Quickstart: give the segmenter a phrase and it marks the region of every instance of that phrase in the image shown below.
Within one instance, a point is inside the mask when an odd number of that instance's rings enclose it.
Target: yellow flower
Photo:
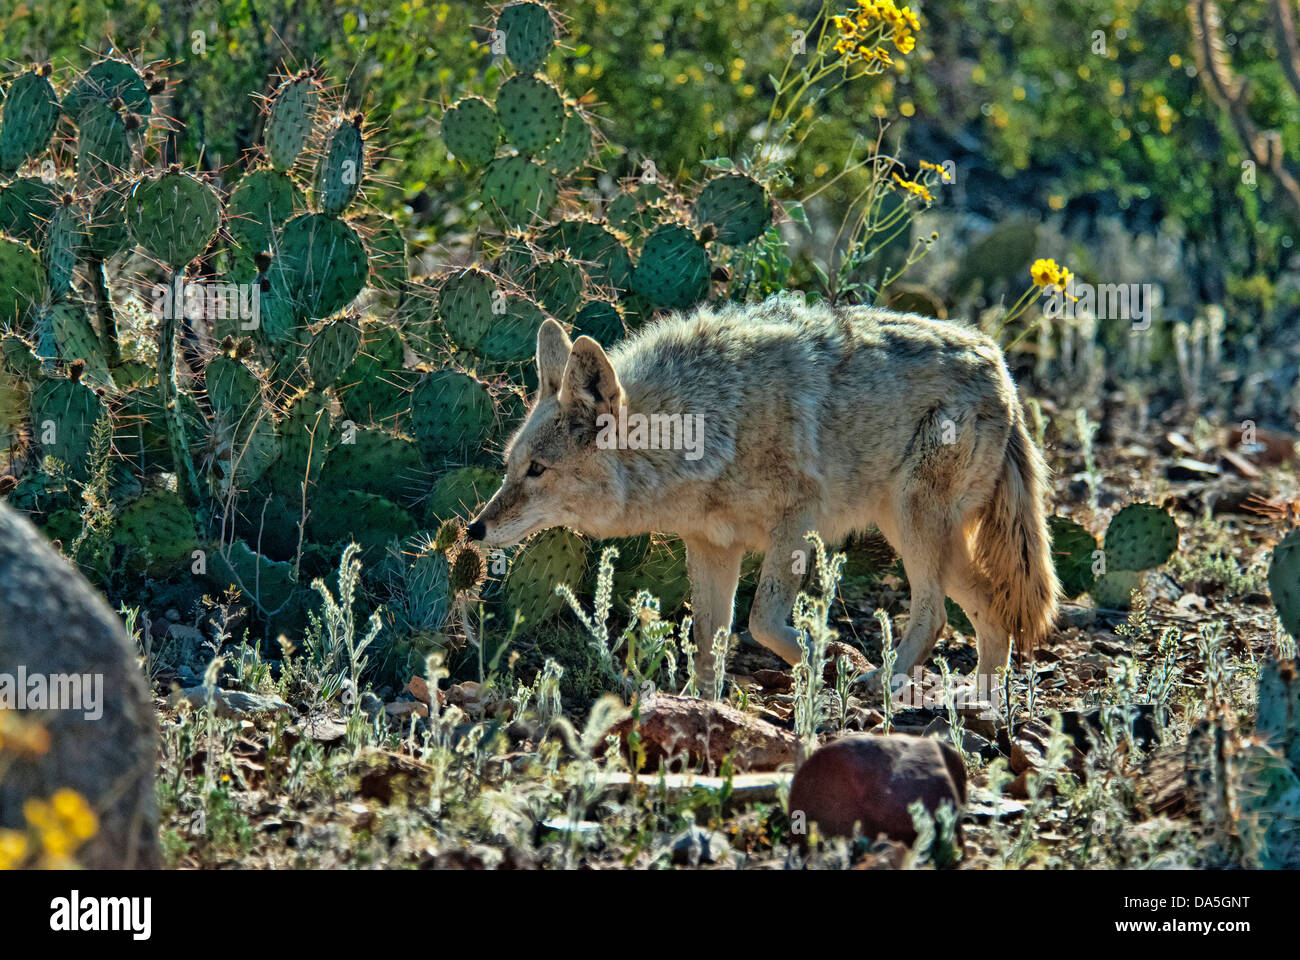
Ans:
[[[1064,290],[1073,278],[1072,272],[1066,268],[1060,266],[1052,259],[1038,258],[1031,267],[1031,277],[1035,285],[1041,287],[1055,287]]]
[[[915,47],[915,38],[911,34],[901,30],[895,30],[892,39],[895,46],[900,53],[907,54],[913,51]]]
[[[56,792],[51,801],[55,814],[59,817],[68,833],[78,841],[83,841],[95,835],[98,827],[97,818],[82,795],[73,790],[65,788]]]
[[[7,870],[14,869],[22,863],[27,851],[27,843],[25,835],[20,831],[14,830],[0,829],[0,870]]]
[[[904,179],[895,173],[893,176],[894,181],[901,187],[908,192],[923,199],[927,204],[932,202],[932,196],[927,187],[914,181],[909,181]]]

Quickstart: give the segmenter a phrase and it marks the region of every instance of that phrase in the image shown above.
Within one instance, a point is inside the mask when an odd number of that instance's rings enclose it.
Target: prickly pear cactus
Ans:
[[[313,334],[306,352],[307,364],[314,384],[321,388],[333,385],[356,359],[362,343],[362,333],[359,317],[345,316],[328,321]]]
[[[614,591],[617,603],[624,608],[641,589],[647,590],[660,601],[660,612],[666,616],[676,613],[685,601],[689,588],[689,582],[686,571],[685,547],[680,539],[658,540],[652,537],[641,564],[629,570],[615,570]]]
[[[472,168],[479,168],[488,164],[495,156],[502,135],[501,126],[493,107],[481,98],[471,97],[460,100],[444,113],[441,126],[441,136],[448,150],[458,159]]]
[[[503,8],[497,20],[496,28],[505,38],[505,53],[513,65],[524,74],[536,73],[542,66],[554,45],[557,32],[553,15],[547,6],[533,2],[514,2]]]
[[[1096,579],[1090,590],[1092,596],[1098,607],[1114,610],[1128,610],[1131,604],[1131,592],[1142,587],[1142,571],[1110,570]]]
[[[361,545],[363,561],[373,562],[379,559],[393,540],[402,540],[414,533],[417,525],[411,514],[394,503],[380,496],[353,490],[325,493],[319,496],[309,521],[309,530],[314,541],[323,545],[345,543],[352,539]]]
[[[499,280],[490,274],[478,269],[466,269],[453,274],[444,281],[438,295],[437,312],[448,334],[459,348],[472,352],[476,350],[499,316],[498,310],[504,314],[504,305],[498,308],[496,304],[503,303],[503,291],[499,292]]]
[[[539,534],[528,542],[512,560],[504,585],[504,602],[507,624],[513,624],[517,612],[522,618],[526,628],[536,627],[557,614],[566,606],[564,599],[555,593],[555,586],[565,583],[576,591],[581,586],[586,560],[586,545],[580,537],[565,528],[554,528]]]
[[[688,307],[704,299],[708,292],[711,268],[707,253],[688,229],[678,224],[666,224],[656,229],[645,240],[632,279],[632,288],[659,307],[677,309]]]
[[[1269,569],[1268,580],[1273,602],[1284,627],[1293,638],[1300,639],[1300,530],[1292,530],[1274,548]]]
[[[193,519],[177,494],[169,489],[159,489],[146,494],[125,507],[116,517],[111,533],[113,549],[122,555],[126,570],[132,574],[159,577],[190,568],[198,545]]]
[[[1095,538],[1079,524],[1065,517],[1055,516],[1049,518],[1052,558],[1065,598],[1072,599],[1091,590],[1097,579],[1093,569],[1094,553],[1098,548]]]
[[[574,330],[576,335],[586,335],[591,337],[607,349],[626,336],[626,327],[622,311],[616,303],[598,300],[585,303],[574,318]]]
[[[74,476],[85,477],[89,466],[89,457],[95,426],[106,412],[99,398],[86,384],[70,379],[43,380],[31,393],[31,423],[45,455],[54,457],[68,466]]]
[[[495,416],[494,404],[485,386],[473,377],[463,372],[448,369],[427,373],[415,386],[410,399],[412,430],[427,459],[434,464],[449,458],[463,459],[481,450],[493,427]]]
[[[0,236],[0,277],[4,278],[0,285],[0,325],[21,326],[24,319],[46,298],[46,288],[44,272],[40,257],[31,247],[21,241]]]
[[[738,174],[726,174],[713,179],[703,188],[695,204],[695,217],[701,227],[712,225],[719,241],[732,246],[743,245],[762,235],[772,221],[771,201],[762,185],[749,177]]]
[[[482,194],[486,205],[498,219],[508,226],[525,226],[546,216],[559,197],[558,178],[544,166],[524,156],[510,156],[494,159],[488,164],[482,184]]]
[[[0,174],[10,176],[28,160],[38,155],[44,150],[55,130],[60,114],[60,106],[56,92],[49,79],[48,67],[38,67],[15,78],[3,92],[3,112],[0,116]]]
[[[410,440],[377,428],[357,428],[354,435],[332,445],[320,474],[319,487],[326,490],[349,488],[378,495],[405,507],[411,507],[429,489],[418,446]]]
[[[307,319],[323,319],[347,307],[364,288],[369,276],[369,266],[366,248],[359,235],[347,222],[325,214],[306,214],[289,221],[280,232],[277,254],[271,266],[271,274],[291,293],[300,317]]]
[[[173,269],[181,269],[206,249],[215,236],[220,223],[220,202],[212,188],[194,176],[174,169],[154,179],[143,178],[136,183],[127,202],[127,222],[133,238],[149,255]]]
[[[1257,733],[1267,738],[1270,746],[1280,750],[1295,771],[1300,771],[1300,677],[1294,660],[1266,662],[1261,668],[1258,686],[1258,712],[1256,724]]]
[[[362,132],[363,115],[359,113],[347,118],[337,118],[326,135],[325,150],[317,169],[316,193],[318,206],[323,213],[336,216],[341,215],[357,196],[361,187],[364,170],[364,138]]]
[[[525,155],[536,157],[560,141],[565,121],[565,107],[562,96],[554,86],[539,77],[520,74],[506,80],[497,94],[496,111],[507,141]]]
[[[483,504],[494,494],[502,479],[499,470],[471,466],[452,470],[440,477],[433,486],[427,509],[427,518],[431,525],[440,525],[457,518],[466,519],[472,517]]]
[[[264,131],[264,144],[267,155],[275,169],[283,171],[291,170],[312,134],[321,99],[320,85],[313,72],[304,71],[284,81],[273,96]]]
[[[1178,545],[1179,533],[1176,522],[1168,512],[1152,504],[1136,503],[1125,506],[1111,520],[1105,536],[1105,558],[1108,571],[1141,571],[1155,568],[1167,561]]]

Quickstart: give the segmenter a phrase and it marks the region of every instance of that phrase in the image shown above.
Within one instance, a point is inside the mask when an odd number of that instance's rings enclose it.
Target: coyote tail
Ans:
[[[1023,412],[1017,399],[1014,406],[1014,419],[1002,466],[992,497],[980,512],[974,537],[976,561],[993,586],[992,618],[1014,637],[1017,655],[1030,655],[1045,639],[1057,615],[1060,589],[1051,555],[1051,545],[1044,504],[1048,488],[1048,467],[1027,431]]]

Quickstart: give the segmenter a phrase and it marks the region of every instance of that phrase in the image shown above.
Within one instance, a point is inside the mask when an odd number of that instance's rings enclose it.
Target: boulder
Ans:
[[[815,751],[795,774],[789,797],[789,811],[797,835],[806,841],[807,833],[798,833],[800,824],[816,823],[824,836],[852,836],[857,823],[862,836],[873,840],[880,835],[911,845],[917,834],[908,807],[917,800],[932,814],[946,801],[960,811],[966,800],[966,771],[960,755],[950,745],[935,738],[895,734],[886,736],[846,736]]]
[[[65,787],[79,792],[99,819],[97,833],[74,854],[78,863],[89,868],[156,868],[161,866],[155,788],[156,738],[153,702],[120,619],[72,565],[23,517],[0,502],[0,696],[18,693],[18,677],[23,676],[23,704],[0,703],[0,709],[18,707],[17,718],[39,724],[48,733],[48,750],[4,758],[11,763],[0,777],[0,828],[22,828],[24,802],[30,799],[46,800]],[[35,690],[46,682],[52,695],[43,706],[60,706],[79,699],[79,709],[32,709]]]

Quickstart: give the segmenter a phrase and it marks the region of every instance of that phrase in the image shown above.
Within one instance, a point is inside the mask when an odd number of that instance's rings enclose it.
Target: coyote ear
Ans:
[[[623,402],[623,392],[616,373],[599,342],[584,334],[574,341],[564,372],[562,385],[559,394],[560,406],[580,405],[594,408],[595,415],[608,414],[616,415]]]
[[[539,400],[545,399],[558,393],[560,389],[572,346],[571,341],[561,325],[553,319],[547,318],[538,330],[536,353],[539,387]]]

